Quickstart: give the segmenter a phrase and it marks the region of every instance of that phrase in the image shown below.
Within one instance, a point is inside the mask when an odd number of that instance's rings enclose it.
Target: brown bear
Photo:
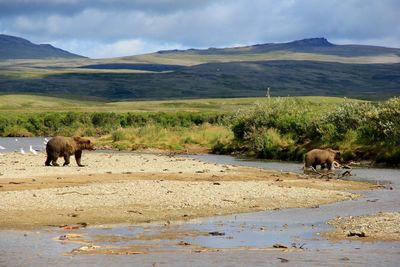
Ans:
[[[318,164],[319,165],[320,165],[322,170],[323,169],[327,166],[330,171],[334,169],[333,164],[335,160],[340,161],[340,152],[336,150],[330,149],[314,149],[306,153],[305,158],[305,167],[306,169],[312,166],[315,170]]]
[[[76,162],[79,167],[85,166],[81,164],[81,160],[82,150],[94,150],[95,148],[93,144],[90,140],[85,138],[79,137],[69,137],[57,136],[48,141],[46,146],[47,158],[45,164],[47,166],[51,166],[50,162],[54,166],[59,166],[56,160],[60,157],[64,157],[65,162],[64,162],[63,166],[70,164],[70,156],[74,154],[75,156]]]

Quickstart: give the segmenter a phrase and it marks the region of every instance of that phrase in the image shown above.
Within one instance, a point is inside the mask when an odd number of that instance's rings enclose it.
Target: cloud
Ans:
[[[107,51],[106,47],[123,51],[145,51],[136,41],[158,50],[166,46],[189,47],[203,48],[212,46],[219,47],[230,46],[234,44],[247,44],[288,41],[310,37],[326,37],[333,42],[349,41],[351,43],[364,43],[395,46],[400,47],[400,24],[397,17],[400,12],[400,1],[394,0],[332,0],[328,1],[316,0],[255,0],[251,1],[245,0],[230,1],[226,0],[205,0],[199,1],[179,0],[59,0],[1,0],[0,5],[0,32],[23,37],[38,43],[50,42],[54,44],[61,44],[61,48],[66,49],[68,43],[90,44],[94,50],[103,51],[104,56],[115,54],[114,50]],[[133,45],[132,49],[116,45],[122,43]],[[82,48],[82,53],[88,51]]]
[[[150,53],[156,51],[162,50],[179,49],[184,49],[188,48],[176,43],[159,43],[155,41],[149,41],[138,39],[130,39],[128,40],[122,40],[111,43],[99,43],[88,41],[75,40],[71,40],[66,42],[62,42],[56,41],[51,42],[54,46],[62,48],[70,52],[86,56],[92,58],[115,57],[120,57],[130,55],[143,54]]]
[[[203,0],[199,1],[193,0],[2,0],[0,3],[0,15],[3,16],[29,15],[36,14],[44,15],[48,14],[69,15],[73,15],[87,9],[93,9],[113,11],[136,10],[141,10],[150,13],[164,13],[175,12],[176,10],[189,9],[204,6],[214,1],[210,0]]]

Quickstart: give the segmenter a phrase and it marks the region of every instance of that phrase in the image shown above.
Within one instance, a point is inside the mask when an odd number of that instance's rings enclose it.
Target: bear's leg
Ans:
[[[51,163],[50,165],[51,161],[52,161],[50,156],[48,154],[46,161],[45,162],[45,166],[51,166]]]
[[[328,171],[329,170],[334,170],[333,162],[327,162]]]
[[[83,167],[85,166],[81,164],[81,158],[82,152],[83,151],[79,150],[75,152],[75,156],[76,162],[79,167]]]
[[[53,158],[55,159],[52,159],[52,165],[55,166],[59,166],[59,164],[57,162],[57,158]]]
[[[317,167],[317,164],[315,163],[313,163],[312,166],[314,169],[315,171]]]
[[[64,155],[64,161],[65,161],[63,165],[64,166],[71,164],[70,163],[70,156],[71,155],[68,154]]]
[[[46,166],[50,166],[50,161],[52,166],[59,166],[59,163],[58,165],[57,160],[59,156],[58,152],[51,151],[47,151],[47,156],[46,163],[45,161]]]

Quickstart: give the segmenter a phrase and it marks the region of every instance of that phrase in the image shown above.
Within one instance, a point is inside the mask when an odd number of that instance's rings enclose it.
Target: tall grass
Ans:
[[[317,147],[330,147],[342,150],[346,159],[373,159],[377,162],[384,162],[392,164],[399,164],[400,160],[400,98],[395,97],[379,104],[374,104],[367,102],[357,102],[351,101],[342,103],[332,110],[317,110],[309,106],[306,101],[300,99],[284,98],[260,102],[254,109],[236,114],[232,127],[234,139],[229,145],[235,150],[240,150],[249,155],[263,158],[300,160],[306,150]]]
[[[0,136],[42,136],[69,135],[80,134],[90,136],[98,136],[110,133],[120,128],[135,127],[143,127],[150,124],[158,125],[162,127],[189,127],[193,125],[201,125],[206,123],[213,124],[222,124],[225,120],[226,114],[205,112],[139,112],[135,113],[129,112],[124,113],[104,112],[44,112],[42,113],[0,113]]]
[[[150,148],[159,149],[164,149],[184,152],[188,150],[202,150],[203,152],[214,146],[219,141],[227,142],[227,141],[232,139],[232,133],[228,128],[221,125],[213,125],[207,123],[200,125],[194,125],[187,127],[178,126],[176,127],[165,127],[155,124],[151,124],[140,127],[136,127],[120,128],[113,131],[109,134],[102,137],[96,143],[101,146],[110,146],[115,149],[124,150],[133,150]]]

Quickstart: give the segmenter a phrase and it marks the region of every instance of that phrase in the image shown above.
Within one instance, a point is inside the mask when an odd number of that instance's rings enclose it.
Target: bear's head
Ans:
[[[74,137],[74,140],[77,144],[81,151],[82,150],[95,150],[95,147],[93,143],[88,139],[81,137]]]
[[[339,150],[328,149],[328,151],[334,155],[334,159],[340,162],[341,158],[341,154]]]

